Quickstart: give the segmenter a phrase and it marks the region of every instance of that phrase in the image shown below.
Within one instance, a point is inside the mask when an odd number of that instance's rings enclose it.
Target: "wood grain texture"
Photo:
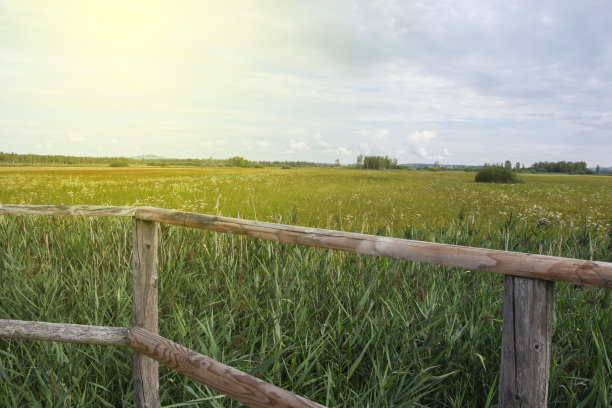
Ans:
[[[323,406],[268,383],[250,375],[186,348],[167,339],[139,328],[133,328],[128,334],[128,346],[138,352],[144,354],[189,377],[220,392],[249,407],[258,408],[276,407],[281,408],[310,408]]]
[[[157,285],[158,277],[157,273],[158,259],[158,223],[134,219],[133,226],[133,251],[132,258],[133,280],[133,326],[143,328],[155,334],[158,332],[158,296]],[[134,352],[134,383],[135,405],[139,408],[156,408],[160,406],[159,397],[158,363],[142,354]]]
[[[133,217],[135,213],[136,207],[108,206],[86,205],[26,205],[0,204],[0,214],[42,215],[62,215],[85,216],[116,216]]]
[[[506,276],[505,281],[502,340],[502,351],[500,371],[499,394],[498,400],[500,408],[542,408],[547,406],[551,350],[551,340],[554,298],[554,283],[545,281],[513,276]]]
[[[262,222],[147,207],[138,207],[135,214],[136,218],[201,229],[310,246],[348,251],[357,253],[438,264],[455,267],[555,281],[562,281],[585,285],[608,288],[612,288],[612,263],[486,249],[377,236],[363,234]]]
[[[201,214],[149,207],[60,206],[0,205],[0,213],[23,214],[130,216],[143,220],[162,222],[170,224],[277,241],[386,257],[438,264],[455,267],[554,281],[561,281],[590,286],[612,289],[612,263],[486,249],[385,237],[331,230],[293,226]]]
[[[52,323],[31,321],[11,320],[6,320],[0,319],[0,338],[30,340],[52,341],[112,346],[127,346],[128,328],[81,325],[75,324]]]

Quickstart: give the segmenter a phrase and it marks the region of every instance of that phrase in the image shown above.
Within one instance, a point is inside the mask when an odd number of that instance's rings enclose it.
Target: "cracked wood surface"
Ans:
[[[324,406],[304,398],[205,356],[197,353],[165,338],[136,327],[130,330],[128,337],[128,346],[139,353],[146,355],[183,374],[247,406],[257,408],[277,407],[282,408],[320,408]]]
[[[133,217],[137,207],[123,206],[80,205],[27,205],[5,204],[0,204],[0,214],[40,215],[62,215],[85,216],[114,216]]]
[[[129,347],[136,353],[156,363],[160,362],[193,379],[250,407],[259,408],[272,406],[282,408],[320,408],[324,406],[285,390],[191,350],[142,328],[110,327],[0,319],[0,338],[28,340],[54,341],[85,344]],[[152,401],[148,400],[145,405],[149,407]]]
[[[158,332],[158,223],[134,219],[133,226],[132,266],[133,284],[133,326],[143,328],[155,334]],[[134,355],[134,387],[135,407],[140,408],[156,408],[160,407],[159,391],[158,362],[136,351]]]
[[[92,326],[75,324],[53,323],[33,321],[9,320],[0,319],[0,338],[28,340],[38,340],[112,346],[127,346],[128,328],[118,327]]]
[[[265,239],[288,243],[347,251],[356,253],[437,264],[455,267],[554,281],[562,281],[585,285],[612,288],[612,263],[504,251],[427,242],[323,229],[278,224],[147,207],[138,207],[134,216],[138,219],[153,220],[169,224]]]
[[[554,296],[554,283],[540,280],[511,276],[506,276],[505,280],[503,313],[502,346],[498,401],[500,408],[543,408],[547,407],[551,352],[551,339],[553,318]]]
[[[552,281],[561,281],[590,286],[612,289],[612,263],[478,248],[377,236],[356,233],[278,224],[149,207],[59,206],[0,205],[0,213],[22,214],[77,215],[131,216],[141,220],[154,221],[170,224],[283,242],[385,257],[438,264],[442,265]]]

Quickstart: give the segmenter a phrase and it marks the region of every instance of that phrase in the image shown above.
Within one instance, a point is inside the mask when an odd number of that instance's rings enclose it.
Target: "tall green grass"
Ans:
[[[159,278],[160,334],[201,353],[331,407],[496,406],[501,334],[503,277],[494,274],[296,246],[162,225],[160,229]],[[0,220],[0,318],[117,326],[131,326],[131,224],[129,220],[92,218],[5,216]],[[0,340],[0,407],[133,406],[132,359],[130,350],[110,347]],[[612,376],[611,355],[612,322],[610,291],[557,283],[550,390],[550,407],[612,406]],[[612,257],[612,231],[588,225],[569,237],[553,225],[531,224],[511,216],[496,224],[478,224],[462,218],[437,228],[407,228],[394,234],[407,238],[609,261]],[[231,407],[240,405],[165,367],[160,367],[160,390],[163,407],[189,406]]]

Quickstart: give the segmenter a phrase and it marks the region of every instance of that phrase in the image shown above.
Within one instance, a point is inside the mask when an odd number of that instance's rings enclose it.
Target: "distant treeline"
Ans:
[[[356,164],[353,166],[347,166],[362,169],[380,170],[387,169],[418,170],[441,171],[445,170],[454,171],[460,170],[473,171],[477,170],[477,168],[472,166],[460,166],[444,167],[437,161],[432,165],[421,165],[417,164],[413,165],[399,164],[397,158],[392,159],[387,156],[367,156],[359,155],[356,160]]]
[[[60,155],[47,155],[25,154],[10,153],[0,152],[0,165],[9,166],[15,165],[16,166],[24,165],[29,166],[93,166],[108,165],[114,161],[123,161],[127,162],[133,159],[131,159],[120,157],[87,157]]]
[[[127,157],[95,157],[83,156],[49,155],[23,154],[0,152],[0,166],[100,166],[123,167],[131,165],[168,166],[226,167],[241,167],[245,168],[252,167],[256,168],[271,167],[338,167],[338,164],[324,163],[318,163],[303,161],[249,161],[243,157],[237,156],[225,159],[215,159],[211,157],[207,158],[199,159],[131,158]]]
[[[82,156],[21,154],[0,152],[0,166],[99,166],[126,167],[131,165],[142,166],[182,166],[205,167],[230,167],[253,168],[273,167],[288,168],[296,167],[337,168],[341,167],[377,170],[392,169],[440,171],[478,171],[482,167],[470,166],[456,166],[446,167],[437,162],[432,165],[406,165],[398,163],[398,159],[385,156],[370,156],[358,155],[355,164],[342,166],[338,160],[333,163],[319,163],[304,161],[252,161],[240,156],[236,156],[225,159],[204,158],[198,159],[137,158],[123,157],[98,157]],[[538,162],[527,168],[522,164],[518,162],[514,165],[508,160],[500,165],[521,173],[556,173],[579,174],[601,174],[612,175],[612,169],[600,169],[599,164],[595,170],[588,169],[585,161],[573,162],[569,161],[549,162]]]
[[[577,162],[565,161],[561,161],[557,162],[538,162],[533,164],[530,169],[532,169],[534,172],[541,173],[545,172],[550,173],[557,173],[580,174],[594,174],[595,171],[588,169],[586,162],[582,161]]]
[[[355,167],[362,169],[375,169],[373,170],[390,169],[426,170],[433,171],[472,171],[476,172],[485,167],[499,166],[518,173],[555,173],[578,174],[612,174],[612,170],[608,169],[602,170],[598,164],[595,170],[587,168],[587,163],[583,161],[572,162],[570,161],[548,162],[538,162],[527,168],[522,164],[518,162],[513,166],[512,162],[507,159],[505,163],[495,164],[484,163],[484,166],[455,166],[446,167],[437,161],[432,165],[413,165],[413,166],[398,164],[397,159],[391,159],[387,156],[367,156],[359,155],[356,159]]]
[[[359,168],[380,170],[381,169],[399,169],[398,159],[391,159],[387,156],[364,156],[360,155],[357,157],[356,166]]]

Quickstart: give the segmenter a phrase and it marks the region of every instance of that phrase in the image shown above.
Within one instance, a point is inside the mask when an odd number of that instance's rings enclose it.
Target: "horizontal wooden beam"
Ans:
[[[111,346],[126,346],[163,364],[250,407],[260,408],[272,406],[282,408],[314,408],[325,407],[205,356],[197,353],[167,339],[140,328],[110,327],[0,319],[0,338],[9,339],[50,341]]]
[[[478,248],[410,240],[331,230],[286,225],[216,216],[150,207],[59,206],[0,205],[0,213],[23,214],[85,215],[133,216],[138,219],[246,236],[283,242],[407,260],[431,263],[449,266],[552,281],[562,281],[576,284],[608,288],[612,288],[612,263]]]
[[[62,215],[85,216],[116,216],[133,217],[137,207],[123,206],[110,206],[88,205],[26,205],[4,204],[0,204],[0,214],[42,215]]]
[[[137,207],[135,217],[140,219],[214,231],[241,235],[283,242],[407,260],[513,275],[552,281],[562,281],[585,285],[608,288],[612,288],[612,263],[486,249],[402,239],[339,231],[278,224],[148,207]]]
[[[86,325],[38,322],[34,321],[6,320],[0,319],[0,338],[64,342],[112,346],[127,346],[128,328],[118,327],[90,326]]]
[[[278,387],[191,350],[169,340],[140,328],[136,327],[130,330],[128,337],[128,346],[134,350],[156,360],[177,371],[249,407],[258,408],[276,407],[281,408],[314,408],[323,406]]]

